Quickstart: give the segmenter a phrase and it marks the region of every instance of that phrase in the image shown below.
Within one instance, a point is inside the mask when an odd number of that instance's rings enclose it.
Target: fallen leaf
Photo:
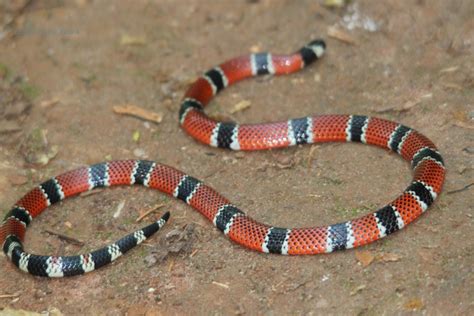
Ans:
[[[355,45],[356,43],[355,39],[352,36],[345,32],[334,26],[329,26],[327,32],[328,37],[330,37],[336,39],[340,41],[348,44]]]
[[[367,287],[365,286],[367,285],[361,285],[359,286],[352,291],[351,291],[350,295],[353,296],[360,292]]]
[[[60,102],[58,98],[55,98],[53,99],[41,101],[39,105],[43,108],[47,108],[55,105]]]
[[[399,110],[399,112],[406,111],[410,109],[416,105],[420,103],[420,100],[408,100]]]
[[[195,237],[194,238],[195,224],[190,224],[183,227],[185,228],[175,229],[169,232],[165,236],[165,238],[160,241],[159,245],[155,246],[152,251],[151,255],[145,258],[148,267],[149,267],[158,262],[162,261],[172,253],[176,254],[181,253],[191,253]],[[168,270],[172,271],[174,265],[174,261],[171,261]]]
[[[404,308],[410,310],[420,310],[424,308],[424,305],[420,298],[415,298],[410,300],[404,304]]]
[[[419,249],[418,254],[422,259],[423,261],[428,262],[435,262],[434,257],[433,251],[431,250],[420,250]]]
[[[156,122],[154,123],[159,123],[162,121],[163,115],[162,113],[158,113],[152,112],[137,106],[133,105],[129,104],[131,105],[113,106],[113,111],[118,114],[134,116],[135,117],[149,121]]]
[[[440,73],[447,73],[456,72],[459,68],[459,66],[455,66],[451,67],[445,68],[440,71]]]
[[[243,100],[234,105],[234,106],[230,111],[231,114],[233,114],[237,112],[242,111],[250,107],[251,106],[251,102],[247,100]]]
[[[472,124],[467,123],[459,121],[459,122],[452,123],[456,126],[467,129],[474,129],[474,125]]]
[[[128,35],[124,34],[126,35],[122,35],[120,41],[120,45],[125,46],[130,46],[135,45],[133,46],[145,45],[147,42],[146,38],[143,36],[132,36]]]
[[[346,4],[346,0],[325,0],[323,5],[326,7],[333,8],[341,8],[345,6]]]
[[[208,113],[208,117],[212,118],[213,120],[227,122],[231,122],[232,120],[233,119],[229,116],[221,113],[215,112],[213,113]]]
[[[136,130],[133,133],[132,138],[134,142],[138,142],[140,138],[140,131]]]
[[[378,255],[377,256],[377,261],[388,262],[395,262],[400,260],[401,258],[401,256],[395,253],[383,253]]]
[[[357,251],[356,250],[355,255],[357,259],[362,265],[363,267],[367,267],[369,265],[374,261],[375,257],[373,253],[369,251],[365,250],[363,251]]]
[[[321,82],[321,75],[319,73],[315,73],[314,77],[314,81],[318,83]]]
[[[440,84],[442,85],[442,86],[447,89],[457,90],[459,91],[463,90],[463,87],[460,85],[456,83],[449,82],[445,82]]]
[[[258,53],[262,50],[261,48],[261,44],[254,44],[256,45],[252,45],[250,48],[250,52],[253,53]]]
[[[26,176],[20,175],[12,175],[8,177],[8,181],[9,180],[11,184],[16,185],[22,185],[28,182],[28,178]]]

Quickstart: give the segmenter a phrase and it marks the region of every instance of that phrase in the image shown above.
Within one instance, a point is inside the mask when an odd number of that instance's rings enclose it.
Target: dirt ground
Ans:
[[[35,185],[69,169],[110,159],[146,158],[170,165],[206,182],[256,219],[277,226],[301,226],[331,224],[377,209],[398,195],[411,181],[410,167],[400,158],[381,149],[355,144],[318,144],[271,151],[238,153],[202,146],[178,127],[179,101],[188,85],[202,72],[227,59],[253,51],[292,52],[316,37],[327,39],[327,55],[315,65],[289,77],[261,78],[242,82],[221,93],[209,107],[209,113],[243,122],[267,122],[315,114],[344,113],[371,115],[401,122],[422,132],[436,143],[445,159],[448,172],[443,193],[427,213],[404,230],[366,247],[326,255],[297,257],[257,254],[230,242],[203,217],[183,203],[142,187],[121,187],[69,200],[47,210],[32,223],[26,236],[26,249],[41,254],[76,254],[97,248],[143,225],[134,221],[140,214],[161,202],[167,205],[144,221],[149,222],[166,210],[172,211],[171,221],[160,234],[107,267],[84,276],[52,280],[32,277],[16,269],[2,254],[0,258],[0,310],[7,314],[18,309],[55,314],[153,315],[168,314],[296,314],[313,315],[474,314],[474,240],[473,229],[474,135],[474,2],[470,0],[354,1],[341,8],[328,8],[322,0],[257,1],[165,0],[113,1],[1,0],[0,61],[0,208],[3,213]],[[160,125],[113,113],[113,105],[133,104],[164,115]],[[58,232],[86,243],[84,247],[62,240],[46,231]],[[244,100],[252,103],[248,109],[231,114],[233,107]]]

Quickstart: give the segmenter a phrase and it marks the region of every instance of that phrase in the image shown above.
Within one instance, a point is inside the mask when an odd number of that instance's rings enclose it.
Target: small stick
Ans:
[[[471,184],[466,185],[463,187],[459,189],[452,190],[447,192],[446,194],[452,194],[461,192],[466,190],[470,187],[474,185],[474,183],[469,183]]]
[[[20,294],[19,293],[16,293],[12,294],[0,294],[0,299],[5,298],[15,298],[20,296]]]
[[[136,222],[139,222],[150,214],[154,212],[160,208],[161,208],[167,204],[158,204],[147,211],[141,215],[136,219]]]
[[[134,105],[129,104],[127,105],[119,106],[115,106],[113,107],[113,111],[118,114],[133,116],[138,118],[156,123],[160,123],[162,121],[163,115],[162,113],[155,113]]]
[[[59,239],[81,247],[84,246],[85,243],[79,240],[65,235],[48,230],[43,230],[47,233],[51,235],[57,236]]]
[[[333,26],[328,28],[327,33],[328,37],[330,37],[338,40],[345,43],[352,45],[356,45],[356,41],[347,33],[341,30],[336,27]]]
[[[221,283],[214,281],[213,280],[212,284],[228,289],[229,289],[229,286],[226,284]]]
[[[316,146],[311,146],[308,156],[307,161],[308,167],[311,167],[311,164],[314,158],[314,154],[318,147]]]

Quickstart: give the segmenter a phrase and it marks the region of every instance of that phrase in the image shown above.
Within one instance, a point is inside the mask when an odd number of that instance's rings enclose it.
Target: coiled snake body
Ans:
[[[220,230],[232,240],[246,247],[260,252],[296,255],[324,253],[361,246],[382,238],[404,227],[421,215],[433,202],[441,191],[445,175],[443,160],[434,144],[427,138],[409,127],[387,120],[359,115],[326,115],[293,119],[287,121],[262,124],[239,124],[231,122],[217,122],[205,115],[204,108],[215,94],[227,86],[245,78],[264,74],[279,75],[296,72],[323,56],[326,47],[323,41],[317,40],[310,43],[292,55],[276,55],[261,53],[235,58],[208,71],[193,84],[186,93],[179,114],[179,120],[183,129],[198,141],[211,146],[236,150],[258,150],[321,142],[359,142],[378,146],[398,153],[411,164],[414,174],[412,182],[397,198],[383,207],[359,218],[328,226],[289,229],[262,224],[249,217],[235,205],[199,180],[170,167],[150,161],[132,160],[106,162],[68,172],[48,180],[32,190],[16,203],[0,227],[0,241],[7,256],[20,269],[35,275],[57,277],[76,275],[91,271],[112,261],[159,230],[169,218],[168,212],[158,221],[106,247],[88,254],[77,256],[38,256],[25,252],[21,242],[28,224],[48,206],[66,198],[97,187],[139,184],[158,190],[184,201],[207,218]]]

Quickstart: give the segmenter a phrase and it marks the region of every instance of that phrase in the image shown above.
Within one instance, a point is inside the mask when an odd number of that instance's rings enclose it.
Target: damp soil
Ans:
[[[144,158],[168,164],[206,182],[256,219],[277,226],[302,226],[331,224],[370,212],[390,201],[406,187],[411,178],[409,165],[397,156],[381,149],[355,144],[315,144],[279,150],[240,153],[206,147],[185,134],[178,125],[179,101],[189,84],[205,70],[232,57],[257,51],[292,52],[314,38],[324,38],[328,44],[327,55],[318,63],[293,76],[253,78],[224,90],[209,106],[209,114],[242,122],[267,122],[315,114],[346,113],[376,116],[400,122],[418,130],[434,141],[444,156],[448,173],[442,195],[424,215],[402,231],[362,248],[325,255],[294,257],[260,254],[233,244],[192,208],[160,193],[139,187],[119,187],[71,199],[44,211],[30,226],[25,240],[27,250],[45,254],[76,254],[97,248],[143,225],[134,220],[155,205],[166,204],[142,221],[149,222],[167,210],[172,214],[171,221],[158,235],[109,266],[84,276],[51,280],[29,276],[15,268],[4,255],[0,256],[0,313],[19,309],[37,312],[118,315],[205,314],[341,314],[364,315],[393,314],[473,314],[474,281],[473,184],[474,48],[474,1],[441,1],[353,1],[341,8],[326,7],[323,1],[192,1],[157,0],[153,1],[30,1],[1,1],[0,64],[0,206],[3,213],[34,185],[70,169],[110,159]],[[115,114],[112,107],[128,103],[164,115],[160,124]],[[84,245],[64,240],[46,230],[80,240]],[[236,104],[251,103],[247,109],[232,113]]]

